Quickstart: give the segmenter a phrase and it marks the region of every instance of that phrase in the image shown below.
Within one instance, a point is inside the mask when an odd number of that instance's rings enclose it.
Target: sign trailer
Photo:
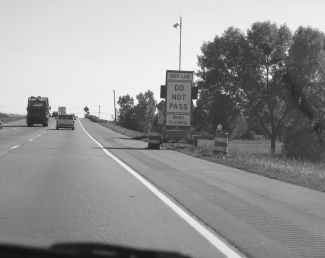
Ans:
[[[165,101],[161,101],[157,107],[159,111],[158,118],[159,116],[158,124],[163,125],[163,132],[164,138],[172,140],[189,140],[191,133],[191,121],[192,99],[197,97],[197,88],[193,88],[193,71],[166,70],[166,80],[165,85],[161,85],[160,92],[160,97],[165,99]]]

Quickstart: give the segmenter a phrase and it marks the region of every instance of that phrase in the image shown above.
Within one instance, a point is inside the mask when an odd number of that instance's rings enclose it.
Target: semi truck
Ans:
[[[50,110],[49,101],[47,97],[42,97],[40,96],[36,97],[32,96],[28,98],[27,112],[26,123],[27,121],[27,126],[32,126],[35,124],[41,124],[44,126],[48,126],[49,115]]]
[[[58,110],[59,114],[66,114],[66,107],[62,106],[57,108],[59,109]]]

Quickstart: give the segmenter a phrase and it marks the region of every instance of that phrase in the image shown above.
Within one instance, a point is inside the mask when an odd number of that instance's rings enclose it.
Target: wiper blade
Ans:
[[[0,257],[7,258],[7,257],[14,258],[27,257],[25,258],[36,257],[42,257],[57,258],[64,257],[75,258],[73,257],[82,258],[86,257],[95,258],[101,257],[116,258],[189,258],[189,256],[185,256],[181,254],[174,252],[170,252],[150,250],[143,250],[126,247],[107,245],[108,244],[82,243],[61,243],[52,245],[50,248],[41,248],[22,246],[18,245],[4,244],[0,244]]]

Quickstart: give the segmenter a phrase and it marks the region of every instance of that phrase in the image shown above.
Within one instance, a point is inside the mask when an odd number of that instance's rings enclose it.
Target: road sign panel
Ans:
[[[166,121],[166,125],[171,126],[190,126],[190,114],[167,114]]]
[[[166,115],[165,126],[177,126],[190,127],[191,123],[192,92],[193,72],[191,71],[182,71],[168,70],[166,73]]]
[[[168,70],[166,76],[166,81],[185,81],[192,82],[193,80],[193,72],[189,71],[174,71]]]
[[[176,82],[172,81],[174,82],[167,82],[167,113],[190,113],[191,111],[191,90],[192,86],[191,82]]]
[[[164,100],[161,101],[156,105],[157,109],[161,111],[165,111],[166,109],[166,104]]]

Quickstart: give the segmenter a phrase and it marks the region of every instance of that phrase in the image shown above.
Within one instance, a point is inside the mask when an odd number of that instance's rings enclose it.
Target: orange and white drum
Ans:
[[[217,152],[226,154],[228,150],[228,133],[220,132],[216,132],[215,138],[214,151],[215,152]]]

